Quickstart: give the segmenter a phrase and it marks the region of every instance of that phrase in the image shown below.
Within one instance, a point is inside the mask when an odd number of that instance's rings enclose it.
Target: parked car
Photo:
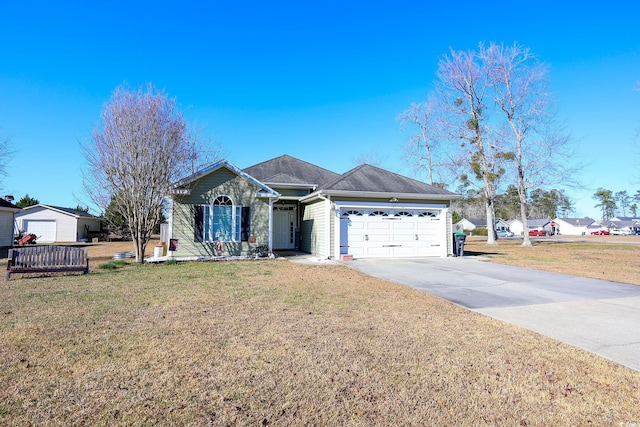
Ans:
[[[529,236],[545,236],[546,234],[544,231],[540,230],[530,230],[529,232]]]
[[[610,235],[611,233],[607,230],[599,230],[591,232],[591,235]]]
[[[500,230],[496,232],[498,237],[504,238],[507,237],[514,237],[514,233],[509,230]]]
[[[631,235],[633,234],[631,230],[627,228],[614,228],[610,230],[610,234],[613,235]]]

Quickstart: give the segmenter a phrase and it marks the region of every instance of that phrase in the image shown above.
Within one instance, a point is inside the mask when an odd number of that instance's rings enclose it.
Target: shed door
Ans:
[[[342,217],[348,217],[347,232],[347,252],[355,257],[367,258],[378,257],[446,256],[446,219],[437,208],[432,210],[400,211],[389,210],[385,211],[350,210],[343,213]]]
[[[38,242],[56,242],[56,220],[24,220],[23,225],[26,234],[36,234]]]

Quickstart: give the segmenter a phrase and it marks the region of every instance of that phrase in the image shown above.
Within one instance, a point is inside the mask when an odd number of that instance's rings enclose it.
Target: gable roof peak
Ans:
[[[286,154],[281,156],[265,161],[243,169],[247,173],[263,182],[270,184],[285,184],[307,185],[310,187],[317,187],[339,176],[337,173],[291,156]]]
[[[235,166],[225,159],[222,159],[172,184],[173,192],[172,194],[189,194],[190,191],[188,185],[222,168],[225,168],[239,176],[253,183],[271,196],[275,196],[278,194],[274,190],[249,174]]]

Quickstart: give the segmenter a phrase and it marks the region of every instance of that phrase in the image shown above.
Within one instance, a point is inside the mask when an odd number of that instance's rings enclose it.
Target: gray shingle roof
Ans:
[[[311,187],[316,187],[333,180],[341,175],[312,164],[287,155],[284,155],[243,169],[244,172],[266,184],[285,184],[308,185]]]
[[[607,222],[607,225],[617,227],[632,227],[637,226],[637,225],[640,221],[631,219],[633,220],[612,220]]]
[[[74,209],[70,208],[60,207],[57,206],[40,204],[40,206],[47,207],[61,211],[77,217],[84,218],[98,219],[99,218],[87,212]]]
[[[454,195],[454,193],[444,189],[410,178],[367,164],[363,164],[347,172],[325,185],[321,186],[321,190],[330,191],[376,192],[411,194],[424,194],[448,196]]]
[[[468,221],[477,227],[487,227],[487,221],[486,219],[470,218],[464,218]]]
[[[594,221],[593,219],[586,217],[584,218],[559,218],[557,219],[576,226],[586,226],[591,225]]]
[[[543,227],[550,223],[552,219],[548,218],[536,219],[531,219],[527,218],[527,223],[529,228],[531,229],[537,227]]]
[[[636,217],[627,217],[617,216],[619,217],[612,218],[612,220],[625,221],[636,221],[640,220],[640,218]]]
[[[19,209],[21,209],[12,203],[2,198],[0,198],[0,207],[6,208]]]

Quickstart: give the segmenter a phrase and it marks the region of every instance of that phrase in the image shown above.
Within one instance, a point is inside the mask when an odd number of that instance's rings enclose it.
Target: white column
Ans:
[[[332,254],[331,239],[331,197],[327,195],[326,201],[327,205],[326,210],[326,230],[325,235],[327,240],[326,244],[327,252],[327,258],[330,258]]]
[[[268,251],[270,255],[272,253],[273,239],[273,198],[269,197],[269,205],[268,226]]]

